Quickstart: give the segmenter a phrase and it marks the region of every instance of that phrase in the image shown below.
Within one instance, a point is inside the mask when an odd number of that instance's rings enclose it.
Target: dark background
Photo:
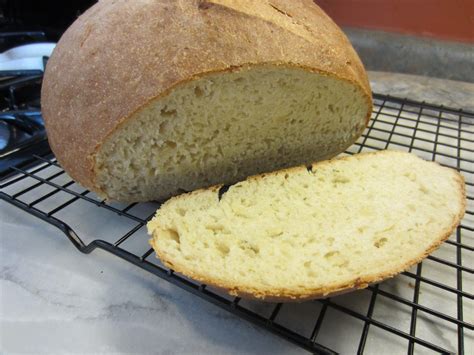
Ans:
[[[36,31],[45,32],[43,38],[37,34],[32,34],[29,38],[25,38],[25,42],[28,42],[44,40],[56,42],[67,27],[69,27],[79,15],[97,1],[95,0],[69,0],[65,1],[51,0],[0,0],[0,32],[25,31]],[[2,38],[0,45],[0,51],[5,50],[12,46],[8,38]]]

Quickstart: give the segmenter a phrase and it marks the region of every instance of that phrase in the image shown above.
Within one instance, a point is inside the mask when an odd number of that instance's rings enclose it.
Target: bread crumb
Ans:
[[[148,225],[157,255],[166,262],[172,262],[178,271],[204,283],[258,297],[278,297],[286,299],[320,297],[339,291],[361,288],[402,271],[418,262],[447,238],[446,231],[455,227],[463,213],[464,203],[462,180],[456,171],[402,152],[383,151],[377,153],[363,154],[314,164],[315,174],[308,174],[306,165],[250,178],[240,183],[238,188],[230,187],[222,199],[218,200],[219,188],[213,188],[179,196],[166,202]],[[418,177],[415,182],[406,178],[406,172],[414,171]],[[333,184],[334,178],[340,176],[348,177],[345,183]],[[426,186],[437,186],[423,191],[419,189],[419,180]],[[408,287],[415,289],[416,283],[408,282]]]

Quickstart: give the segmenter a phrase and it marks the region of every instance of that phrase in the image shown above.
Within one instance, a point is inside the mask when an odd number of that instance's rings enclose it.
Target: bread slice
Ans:
[[[382,151],[316,163],[309,167],[302,166],[253,177],[229,187],[217,186],[172,198],[163,205],[148,225],[148,231],[152,235],[151,244],[164,264],[178,272],[204,283],[224,289],[233,295],[276,301],[300,300],[324,297],[361,288],[393,276],[419,262],[440,245],[460,222],[465,210],[464,178],[456,171],[421,159],[409,153],[390,151]]]
[[[362,133],[368,121],[372,107],[370,86],[362,63],[343,32],[312,0],[262,0],[124,1],[103,0],[91,7],[64,34],[48,62],[42,89],[42,110],[51,147],[61,165],[77,182],[107,199],[126,202],[160,200],[179,193],[220,183],[234,183],[251,175],[333,157],[353,143]]]

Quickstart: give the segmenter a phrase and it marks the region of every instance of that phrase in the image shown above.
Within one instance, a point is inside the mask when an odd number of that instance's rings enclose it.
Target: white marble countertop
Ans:
[[[1,232],[0,253],[0,285],[1,289],[0,312],[0,352],[5,354],[20,353],[48,354],[61,353],[127,353],[148,354],[227,353],[269,353],[276,354],[299,353],[296,347],[216,307],[105,252],[97,251],[90,255],[84,255],[78,252],[60,231],[0,200]]]
[[[80,254],[60,231],[0,200],[0,353],[18,353],[51,354],[62,353],[209,354],[296,354],[307,352],[294,345],[152,275],[105,252],[97,250],[90,255]],[[321,333],[321,339],[326,345],[344,353],[353,353],[353,345],[359,342],[360,332],[341,334],[339,329],[352,322],[358,327],[357,321],[331,310]],[[408,332],[411,308],[380,300],[373,317],[382,317],[384,321]],[[407,343],[376,329],[369,335],[367,353],[406,353]],[[430,316],[418,318],[418,329],[424,329],[419,325],[426,322],[435,335],[433,341],[440,341],[446,347],[456,352],[456,328],[448,329],[431,324]],[[346,296],[340,296],[339,301],[361,309],[362,314],[366,312],[367,291],[359,291]],[[455,304],[446,303],[441,295],[425,301],[426,305],[456,316]],[[372,73],[371,78],[377,91],[389,90],[395,76],[389,75],[386,87],[383,82],[385,74]],[[387,289],[402,295],[413,286],[414,280],[406,278],[401,281],[408,287],[400,289],[397,283],[389,281],[383,284]],[[296,307],[291,317],[298,317],[318,310],[314,303]],[[466,339],[466,347],[473,349],[472,331]],[[428,88],[417,85],[417,99]],[[463,102],[454,102],[456,94],[449,99],[452,106],[462,106]],[[470,314],[465,314],[466,319],[472,321],[472,307]],[[426,353],[422,347],[416,347],[417,353]],[[472,284],[466,286],[472,293]],[[432,98],[434,94],[430,92],[427,98]],[[312,319],[316,318],[317,313],[313,313]],[[455,279],[455,273],[450,278]]]

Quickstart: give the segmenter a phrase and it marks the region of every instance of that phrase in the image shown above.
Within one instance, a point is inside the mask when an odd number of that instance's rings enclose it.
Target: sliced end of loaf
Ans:
[[[199,281],[225,289],[234,295],[271,300],[287,301],[324,297],[363,287],[395,275],[420,261],[439,246],[459,223],[465,211],[465,194],[463,177],[455,171],[421,159],[408,153],[386,151],[377,153],[365,154],[314,164],[309,170],[304,166],[253,177],[232,186],[223,194],[219,186],[175,197],[162,206],[148,226],[152,245],[160,259],[169,267]]]
[[[232,183],[250,175],[333,157],[355,141],[365,127],[371,109],[365,92],[360,86],[344,80],[299,68],[273,65],[259,65],[239,69],[232,72],[214,73],[178,86],[167,95],[153,101],[132,116],[109,137],[100,148],[95,157],[96,186],[108,198],[121,201],[143,201],[161,199],[174,195],[183,190],[188,191],[219,183]]]

